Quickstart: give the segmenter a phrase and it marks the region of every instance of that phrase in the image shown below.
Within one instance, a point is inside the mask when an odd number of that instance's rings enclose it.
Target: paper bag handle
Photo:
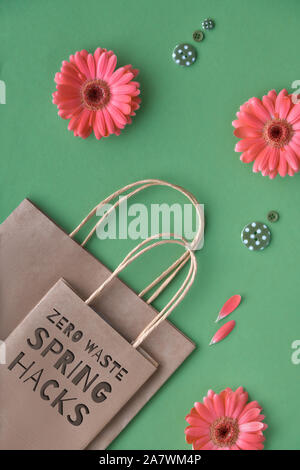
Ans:
[[[146,188],[153,186],[165,186],[170,187],[178,191],[187,197],[194,206],[198,217],[198,230],[194,239],[190,245],[192,249],[195,249],[203,237],[204,227],[204,215],[198,202],[194,195],[180,186],[158,179],[147,179],[132,183],[120,189],[109,196],[97,205],[69,235],[72,239],[86,223],[96,214],[97,210],[117,197],[129,190],[135,188],[134,190],[117,201],[101,218],[95,225],[81,244],[81,246],[84,246],[92,236],[97,229],[109,215],[113,211],[126,199],[128,199]],[[153,282],[140,292],[139,296],[142,297],[150,290],[156,286],[160,281],[167,277],[167,278],[146,302],[150,304],[154,301],[173,279],[186,263],[189,259],[187,251],[181,257],[176,260],[173,264],[158,277]]]
[[[203,214],[199,207],[199,203],[194,195],[184,188],[178,185],[173,184],[163,180],[155,179],[148,179],[144,180],[141,180],[127,185],[110,195],[93,208],[90,212],[69,235],[72,239],[76,235],[85,224],[96,214],[97,210],[117,197],[123,194],[127,191],[133,188],[137,188],[117,201],[100,219],[89,233],[81,244],[84,247],[97,229],[115,208],[121,204],[123,200],[128,199],[146,188],[153,186],[164,186],[173,188],[187,197],[195,208],[197,215],[199,224],[198,225],[198,229],[195,237],[191,244],[191,248],[195,249],[203,236],[204,226],[204,219]]]
[[[168,303],[150,323],[145,327],[132,344],[135,349],[145,340],[147,336],[163,322],[183,299],[186,295],[194,281],[197,270],[197,262],[193,251],[187,241],[183,237],[176,236],[177,239],[163,239],[145,247],[144,246],[151,242],[160,238],[175,236],[174,234],[159,234],[150,237],[143,241],[132,250],[129,253],[110,276],[97,288],[85,302],[88,305],[95,300],[112,280],[124,269],[136,259],[144,253],[160,245],[167,244],[177,244],[184,247],[190,261],[190,268],[185,279],[180,287]]]

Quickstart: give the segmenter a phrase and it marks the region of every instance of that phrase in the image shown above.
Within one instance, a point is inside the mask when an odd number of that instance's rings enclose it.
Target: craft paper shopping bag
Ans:
[[[35,450],[84,449],[156,369],[155,363],[135,349],[86,304],[64,281],[60,280],[11,334],[6,341],[7,354],[7,365],[0,366],[0,450]]]
[[[111,271],[74,240],[28,200],[24,200],[20,205],[0,226],[0,338],[4,339],[57,281],[61,277],[67,280],[82,298],[86,298],[92,290],[109,277]],[[123,408],[98,436],[88,448],[104,450],[191,353],[194,349],[194,343],[167,321],[145,341],[145,346],[150,355],[156,358],[160,365],[159,369]],[[157,315],[157,311],[149,304],[145,302],[120,280],[116,278],[103,294],[96,300],[95,307],[116,330],[129,341],[132,341],[140,330]],[[174,186],[158,180],[148,180],[129,185],[105,200],[90,213],[86,220],[96,213],[96,208],[129,190],[134,189],[125,197],[129,198],[139,191],[157,185]],[[201,214],[199,228],[200,237],[202,236],[204,223],[203,214]],[[185,194],[190,195],[181,188],[174,187]],[[192,202],[197,205],[197,201],[193,196]]]
[[[109,325],[89,306],[120,271],[142,254],[160,244],[173,242],[164,240],[147,247],[136,253],[136,248],[129,254],[116,270],[85,302],[61,278],[9,336],[6,341],[7,355],[7,364],[0,367],[0,449],[29,449],[38,450],[83,449],[97,433],[101,430],[136,391],[155,371],[157,365],[152,358],[138,348],[148,335],[159,326],[184,297],[192,284],[196,273],[196,262],[193,254],[190,250],[191,266],[186,281],[163,310],[139,335],[131,345]],[[138,246],[143,247],[148,240]]]

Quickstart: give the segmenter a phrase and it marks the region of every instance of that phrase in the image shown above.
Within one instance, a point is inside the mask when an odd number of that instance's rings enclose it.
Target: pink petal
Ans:
[[[108,134],[105,121],[103,114],[101,110],[98,110],[96,114],[96,124],[98,128],[99,133],[103,136],[107,136]]]
[[[241,432],[256,432],[262,430],[264,426],[263,423],[259,422],[247,422],[249,423],[244,423],[239,426]]]
[[[248,400],[248,394],[246,391],[239,396],[239,399],[236,405],[236,407],[232,414],[232,417],[236,419],[239,417],[245,406]]]
[[[78,125],[77,130],[78,134],[83,138],[88,134],[89,130],[89,121],[91,112],[89,110],[85,109],[81,114]]]
[[[123,103],[130,104],[132,100],[131,96],[129,95],[113,95],[113,97],[112,99],[114,103],[118,102]]]
[[[129,72],[130,73],[126,73],[121,76],[118,81],[114,83],[114,86],[119,86],[124,85],[130,82],[134,77],[134,75],[133,74]],[[132,83],[134,83],[133,81]]]
[[[185,430],[185,435],[190,438],[194,437],[195,438],[202,436],[203,436],[203,428],[201,427],[195,427],[191,426],[193,427],[187,427]],[[207,428],[205,435],[209,435],[208,433],[208,429]]]
[[[247,127],[241,120],[237,119],[238,120],[233,120],[232,123],[233,127],[237,128],[237,129],[241,127],[246,127],[247,129]]]
[[[287,117],[288,122],[291,124],[293,124],[300,119],[300,105],[299,103],[293,106],[292,107]]]
[[[131,111],[131,106],[129,104],[120,102],[116,100],[112,99],[111,102],[111,104],[115,107],[125,115],[129,115]]]
[[[281,177],[285,177],[287,173],[288,167],[287,162],[285,156],[285,151],[284,153],[281,149],[279,153],[280,155],[279,163],[278,167],[278,171]]]
[[[267,147],[265,147],[259,154],[256,159],[253,166],[253,172],[256,172],[261,171],[262,167],[263,169],[267,161],[269,153],[269,148]]]
[[[252,401],[248,403],[247,403],[245,407],[244,408],[243,413],[244,413],[251,409],[256,408],[260,408],[258,409],[262,410],[262,408],[257,401]]]
[[[210,343],[210,345],[215,344],[221,341],[227,337],[235,327],[236,323],[234,320],[232,320],[226,323],[221,327],[219,329],[215,334],[212,339]]]
[[[269,168],[271,171],[277,168],[279,161],[279,149],[274,148],[270,151],[269,162]]]
[[[230,450],[240,450],[240,448],[235,444],[231,446]]]
[[[256,155],[247,151],[244,151],[240,156],[240,160],[245,163],[247,164],[252,162],[256,157]]]
[[[253,408],[244,413],[242,413],[239,419],[239,423],[242,424],[247,422],[256,420],[256,419],[260,414],[261,409],[259,408]]]
[[[78,90],[80,87],[82,83],[79,79],[78,81],[77,78],[68,74],[62,73],[57,73],[55,76],[55,82],[59,85],[66,85],[74,88]]]
[[[81,56],[85,59],[87,59],[88,53],[85,49],[84,49],[80,51]]]
[[[272,119],[274,116],[275,112],[275,108],[274,103],[270,98],[270,97],[266,95],[264,96],[263,96],[262,100],[265,107],[268,111]]]
[[[244,441],[251,443],[257,443],[264,442],[265,440],[265,438],[262,433],[259,432],[255,433],[250,433],[240,432],[239,437]]]
[[[262,121],[252,114],[247,112],[241,112],[239,116],[239,119],[247,125],[251,127],[253,127],[257,129],[262,129],[262,128],[264,124]]]
[[[207,395],[208,398],[212,400],[213,400],[213,398],[215,394],[215,392],[213,390],[209,389]]]
[[[261,139],[254,144],[248,149],[248,151],[247,152],[250,158],[251,155],[253,158],[257,158],[258,155],[266,146],[265,140]]]
[[[234,410],[236,405],[237,399],[236,395],[233,393],[229,394],[228,394],[225,406],[225,412],[226,416],[232,416]]]
[[[217,319],[216,321],[218,321],[224,318],[233,312],[239,305],[241,301],[241,296],[239,295],[234,295],[228,299],[225,303],[221,309]]]
[[[275,104],[275,113],[277,113],[279,117],[279,115],[281,110],[282,103],[283,98],[287,96],[288,94],[287,90],[283,89],[282,89],[277,96]]]
[[[259,99],[255,97],[253,97],[250,101],[251,107],[253,111],[253,115],[254,113],[258,118],[260,121],[265,122],[269,120],[270,120],[271,116],[267,109],[265,107]]]
[[[103,78],[104,80],[108,81],[108,80],[111,76],[117,64],[117,58],[115,54],[114,54],[109,58],[105,74]]]
[[[299,144],[294,140],[292,139],[289,143],[289,145],[293,150],[298,160],[300,160],[300,142]]]
[[[202,446],[201,449],[202,450],[215,450],[218,448],[211,442],[213,441],[209,441],[207,444]]]
[[[123,95],[124,94],[132,94],[140,90],[137,90],[136,86],[131,84],[129,85],[124,85],[118,86],[118,84],[114,85],[112,85],[112,90],[113,94],[119,95],[119,94]],[[131,83],[133,83],[132,81]]]
[[[274,105],[275,106],[277,95],[276,91],[274,89],[270,91],[269,91],[267,96],[271,99]]]
[[[206,445],[209,443],[210,439],[209,437],[205,437],[198,439],[193,442],[193,449],[196,450],[200,450]]]
[[[81,111],[77,114],[73,114],[73,116],[70,120],[68,126],[68,130],[76,130],[78,122],[79,122],[80,114],[81,116],[82,111]]]
[[[91,77],[89,69],[85,60],[80,53],[80,52],[77,51],[75,55],[75,61],[78,68],[82,74],[86,76],[87,79],[90,79]]]
[[[212,420],[215,420],[217,417],[213,404],[213,399],[211,399],[207,396],[208,397],[204,397],[203,402],[207,409],[208,409],[211,416]]]
[[[204,430],[208,431],[209,427],[208,423],[202,419],[199,415],[198,413],[197,416],[195,416],[190,414],[188,415],[187,415],[185,419],[190,425],[201,428]]]
[[[105,75],[108,62],[108,56],[107,52],[103,52],[100,57],[97,66],[97,78],[99,79],[103,79],[104,75]]]
[[[285,96],[287,97],[282,97],[280,107],[279,114],[279,118],[282,119],[286,119],[287,116],[289,112],[291,105],[291,101],[289,96]]]
[[[87,59],[87,63],[89,68],[91,78],[94,79],[96,78],[96,67],[94,57],[92,54],[89,54]]]
[[[197,402],[195,402],[194,406],[198,414],[208,423],[212,423],[213,419],[211,414],[207,408],[201,403]]]
[[[288,145],[284,147],[285,153],[285,157],[288,163],[295,172],[299,171],[299,161],[295,153],[292,148]]]
[[[299,131],[300,129],[300,120],[298,120],[294,122],[292,126],[294,131]]]
[[[220,417],[220,416],[224,416],[225,412],[224,403],[223,403],[221,398],[220,395],[215,394],[213,398],[214,407],[216,412],[216,415]]]
[[[55,97],[55,103],[60,107],[58,108],[70,109],[74,109],[82,105],[81,101],[78,97],[74,98],[71,98],[67,96],[65,98],[63,95],[59,94],[58,93]]]
[[[264,448],[263,444],[259,443],[249,443],[239,438],[237,441],[238,448],[239,446],[241,450],[261,450]]]
[[[103,52],[106,52],[106,49],[103,49],[99,47],[95,50],[94,54],[94,58],[96,66],[97,66],[98,62],[100,57]]]
[[[64,97],[68,96],[69,97],[79,97],[80,95],[79,91],[79,87],[71,87],[68,85],[64,85],[60,84],[56,86],[58,93],[62,95]]]
[[[111,86],[112,85],[118,82],[118,81],[122,76],[125,72],[125,68],[124,67],[120,67],[114,72],[108,80],[108,82]]]
[[[245,138],[236,143],[235,150],[237,152],[243,152],[247,150],[252,146],[260,142],[257,137],[253,138],[252,138],[248,137],[250,138]]]
[[[258,421],[263,421],[265,419],[265,415],[260,414],[256,419]]]
[[[254,127],[249,127],[241,126],[234,130],[234,135],[239,138],[255,137],[259,137],[261,134],[262,133],[258,130],[253,128]]]
[[[278,170],[276,169],[271,171],[270,170],[269,177],[270,179],[274,179],[277,175],[278,174]],[[269,171],[267,170],[266,170],[267,172]]]
[[[126,125],[127,121],[123,113],[117,108],[110,103],[109,104],[107,107],[107,110],[110,114],[116,126],[117,127],[122,128]]]
[[[115,132],[115,128],[114,123],[110,114],[104,107],[102,111],[103,113],[103,114],[107,129],[109,133],[109,134],[113,134]]]

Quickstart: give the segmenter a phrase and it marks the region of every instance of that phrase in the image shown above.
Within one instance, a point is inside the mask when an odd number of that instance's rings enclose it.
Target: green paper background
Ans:
[[[177,372],[113,443],[111,449],[189,449],[184,438],[185,416],[196,400],[200,401],[210,387],[219,392],[226,387],[245,386],[251,398],[262,404],[269,428],[266,434],[266,449],[300,449],[299,423],[300,367],[291,363],[291,342],[300,338],[299,321],[299,291],[300,175],[272,181],[251,171],[251,166],[242,164],[234,150],[235,140],[231,123],[240,104],[252,96],[260,97],[271,89],[291,88],[292,82],[300,78],[299,37],[300,2],[276,0],[151,0],[47,0],[2,0],[0,7],[0,79],[5,81],[7,89],[7,105],[0,105],[1,170],[0,175],[0,221],[4,220],[25,196],[30,198],[67,230],[71,230],[95,203],[116,189],[138,179],[155,177],[165,179],[189,188],[205,206],[207,226],[204,250],[198,252],[199,271],[195,285],[185,301],[172,315],[173,322],[197,343],[197,349]],[[140,69],[142,105],[132,125],[127,127],[120,137],[113,136],[99,142],[93,137],[83,141],[67,131],[67,122],[58,117],[56,108],[51,102],[51,93],[55,90],[54,74],[71,53],[84,48],[92,52],[98,45],[116,51],[120,65],[131,63]],[[269,225],[272,232],[271,246],[262,253],[251,253],[242,246],[239,233],[245,224],[254,220],[265,221],[270,208],[280,212],[280,221]],[[192,68],[179,68],[171,59],[172,48],[179,42],[193,42],[192,33],[208,15],[216,20],[216,26],[200,44],[194,43],[198,51],[198,60]],[[175,250],[164,248],[159,256],[150,256],[125,272],[123,278],[138,291],[175,257]],[[230,318],[238,321],[235,331],[222,343],[209,347],[208,342],[216,330],[214,321],[223,303],[231,294],[243,295],[243,302]],[[136,242],[132,241],[101,241],[94,239],[88,248],[112,269]],[[171,190],[157,189],[137,198],[136,202],[185,202]],[[163,295],[155,304],[160,309],[169,297]]]

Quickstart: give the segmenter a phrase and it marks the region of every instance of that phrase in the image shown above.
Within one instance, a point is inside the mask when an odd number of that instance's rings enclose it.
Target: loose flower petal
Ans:
[[[233,319],[222,326],[215,334],[212,339],[210,343],[210,345],[215,344],[227,337],[234,328],[236,324],[236,323]]]
[[[233,312],[239,305],[241,301],[241,296],[239,295],[234,295],[231,297],[226,301],[221,309],[217,319],[216,322],[224,318]]]

